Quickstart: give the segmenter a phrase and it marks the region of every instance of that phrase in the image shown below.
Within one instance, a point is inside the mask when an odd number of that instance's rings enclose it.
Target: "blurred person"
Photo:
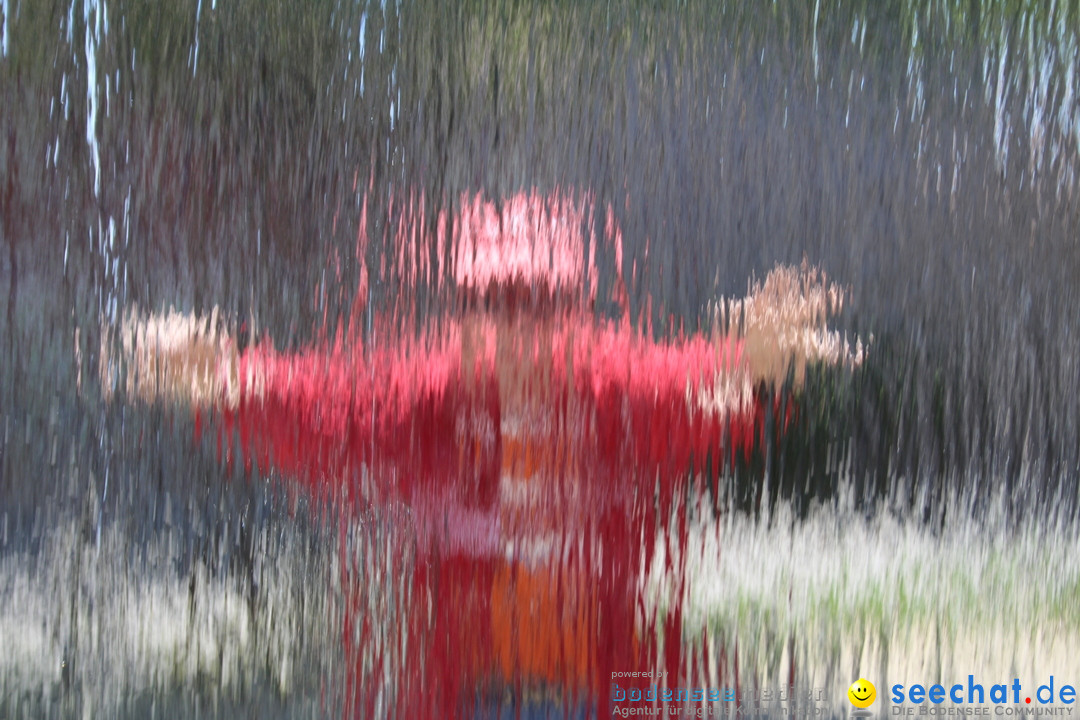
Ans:
[[[368,508],[404,507],[415,554],[408,564],[412,584],[397,628],[376,628],[366,599],[363,558],[350,557],[345,534],[340,547],[349,715],[370,716],[375,710],[379,674],[395,677],[397,715],[470,714],[480,701],[541,695],[606,711],[612,671],[660,668],[676,679],[680,664],[678,603],[666,616],[665,645],[658,648],[638,585],[659,533],[667,528],[684,544],[686,521],[678,521],[680,492],[709,457],[715,467],[753,448],[764,430],[766,397],[759,389],[792,377],[798,386],[809,362],[856,365],[864,352],[827,328],[826,319],[842,306],[842,292],[812,268],[777,267],[743,299],[717,301],[712,332],[658,342],[630,327],[622,275],[614,286],[624,317],[612,322],[595,317],[597,225],[602,225],[602,247],[622,266],[622,236],[609,207],[601,217],[589,195],[520,193],[498,204],[466,195],[452,219],[442,212],[435,227],[440,268],[446,266],[465,309],[417,338],[380,333],[378,343],[356,341],[281,353],[266,342],[241,350],[219,316],[128,313],[117,328],[103,327],[100,371],[106,398],[122,388],[129,399],[183,403],[222,414],[225,435],[238,434],[244,459],[277,469],[311,492],[352,507],[358,516]],[[406,254],[424,215],[421,203],[402,225],[394,249]],[[362,314],[368,276],[364,269],[353,319]],[[406,282],[415,284],[435,273],[421,264]],[[368,228],[361,220],[359,257]]]

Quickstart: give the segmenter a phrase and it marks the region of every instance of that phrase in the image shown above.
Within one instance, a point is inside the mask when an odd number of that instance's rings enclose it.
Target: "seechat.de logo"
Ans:
[[[868,708],[873,704],[876,699],[876,689],[874,685],[864,678],[860,678],[849,687],[848,693],[848,697],[853,706],[857,709],[851,713],[851,717],[869,717],[872,713]]]

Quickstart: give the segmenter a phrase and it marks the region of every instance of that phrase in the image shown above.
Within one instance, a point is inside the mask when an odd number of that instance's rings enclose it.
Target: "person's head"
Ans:
[[[616,267],[621,266],[622,238],[610,208],[602,213],[589,193],[577,198],[573,193],[554,192],[546,196],[535,191],[513,195],[497,204],[480,196],[464,196],[450,228],[452,242],[451,273],[458,292],[472,306],[514,313],[524,310],[540,315],[593,307],[596,299],[598,283],[597,246],[614,253]]]

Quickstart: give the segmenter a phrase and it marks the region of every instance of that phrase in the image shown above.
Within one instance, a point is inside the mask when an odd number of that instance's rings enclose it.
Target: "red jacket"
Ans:
[[[240,402],[226,413],[227,437],[237,430],[245,461],[278,468],[312,490],[363,507],[403,503],[411,513],[417,555],[411,566],[414,601],[390,631],[405,635],[414,655],[397,661],[377,652],[375,619],[366,613],[368,591],[353,567],[343,567],[343,585],[349,589],[343,629],[349,663],[350,715],[374,711],[371,684],[381,663],[392,663],[404,686],[424,685],[397,706],[405,714],[470,715],[464,704],[491,679],[517,689],[537,682],[605,702],[611,671],[639,667],[651,657],[650,633],[642,639],[638,627],[642,607],[636,593],[643,558],[650,558],[657,528],[670,522],[693,465],[700,469],[709,453],[716,469],[722,454],[748,449],[760,432],[763,412],[753,396],[739,341],[713,342],[699,336],[668,343],[651,342],[624,325],[599,324],[590,316],[572,315],[554,320],[497,321],[481,317],[450,324],[426,342],[402,342],[361,352],[310,350],[289,356],[265,347],[250,349],[239,358]],[[662,665],[678,670],[680,643],[668,643]],[[671,633],[679,631],[677,607],[667,618]],[[729,382],[727,396],[715,391]]]

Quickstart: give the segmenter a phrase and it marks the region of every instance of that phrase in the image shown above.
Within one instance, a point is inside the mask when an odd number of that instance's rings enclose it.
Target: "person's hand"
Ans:
[[[763,380],[779,385],[793,370],[795,387],[800,387],[804,381],[807,365],[818,362],[855,368],[863,361],[865,350],[860,340],[856,339],[853,346],[842,334],[828,329],[828,320],[843,310],[844,290],[835,283],[829,283],[824,274],[804,263],[802,267],[780,266],[770,271],[763,284],[755,282],[748,297],[742,300],[743,332],[747,362],[756,382]]]
[[[122,387],[128,397],[150,402],[158,399],[204,407],[222,404],[234,408],[239,401],[238,356],[236,347],[215,307],[208,318],[175,312],[143,315],[135,307],[125,314],[118,326],[102,323],[99,365],[103,396],[109,401]]]
[[[770,271],[764,282],[754,282],[746,298],[719,300],[713,307],[716,343],[720,352],[734,355],[733,348],[741,342],[740,362],[729,364],[728,370],[718,374],[715,384],[699,403],[704,407],[733,410],[750,401],[753,387],[764,381],[778,387],[791,372],[796,389],[804,383],[807,365],[819,362],[851,368],[861,365],[867,349],[858,337],[851,343],[842,333],[828,329],[828,319],[840,313],[844,300],[844,290],[835,283],[829,283],[822,272],[803,263],[802,267],[779,266]]]

